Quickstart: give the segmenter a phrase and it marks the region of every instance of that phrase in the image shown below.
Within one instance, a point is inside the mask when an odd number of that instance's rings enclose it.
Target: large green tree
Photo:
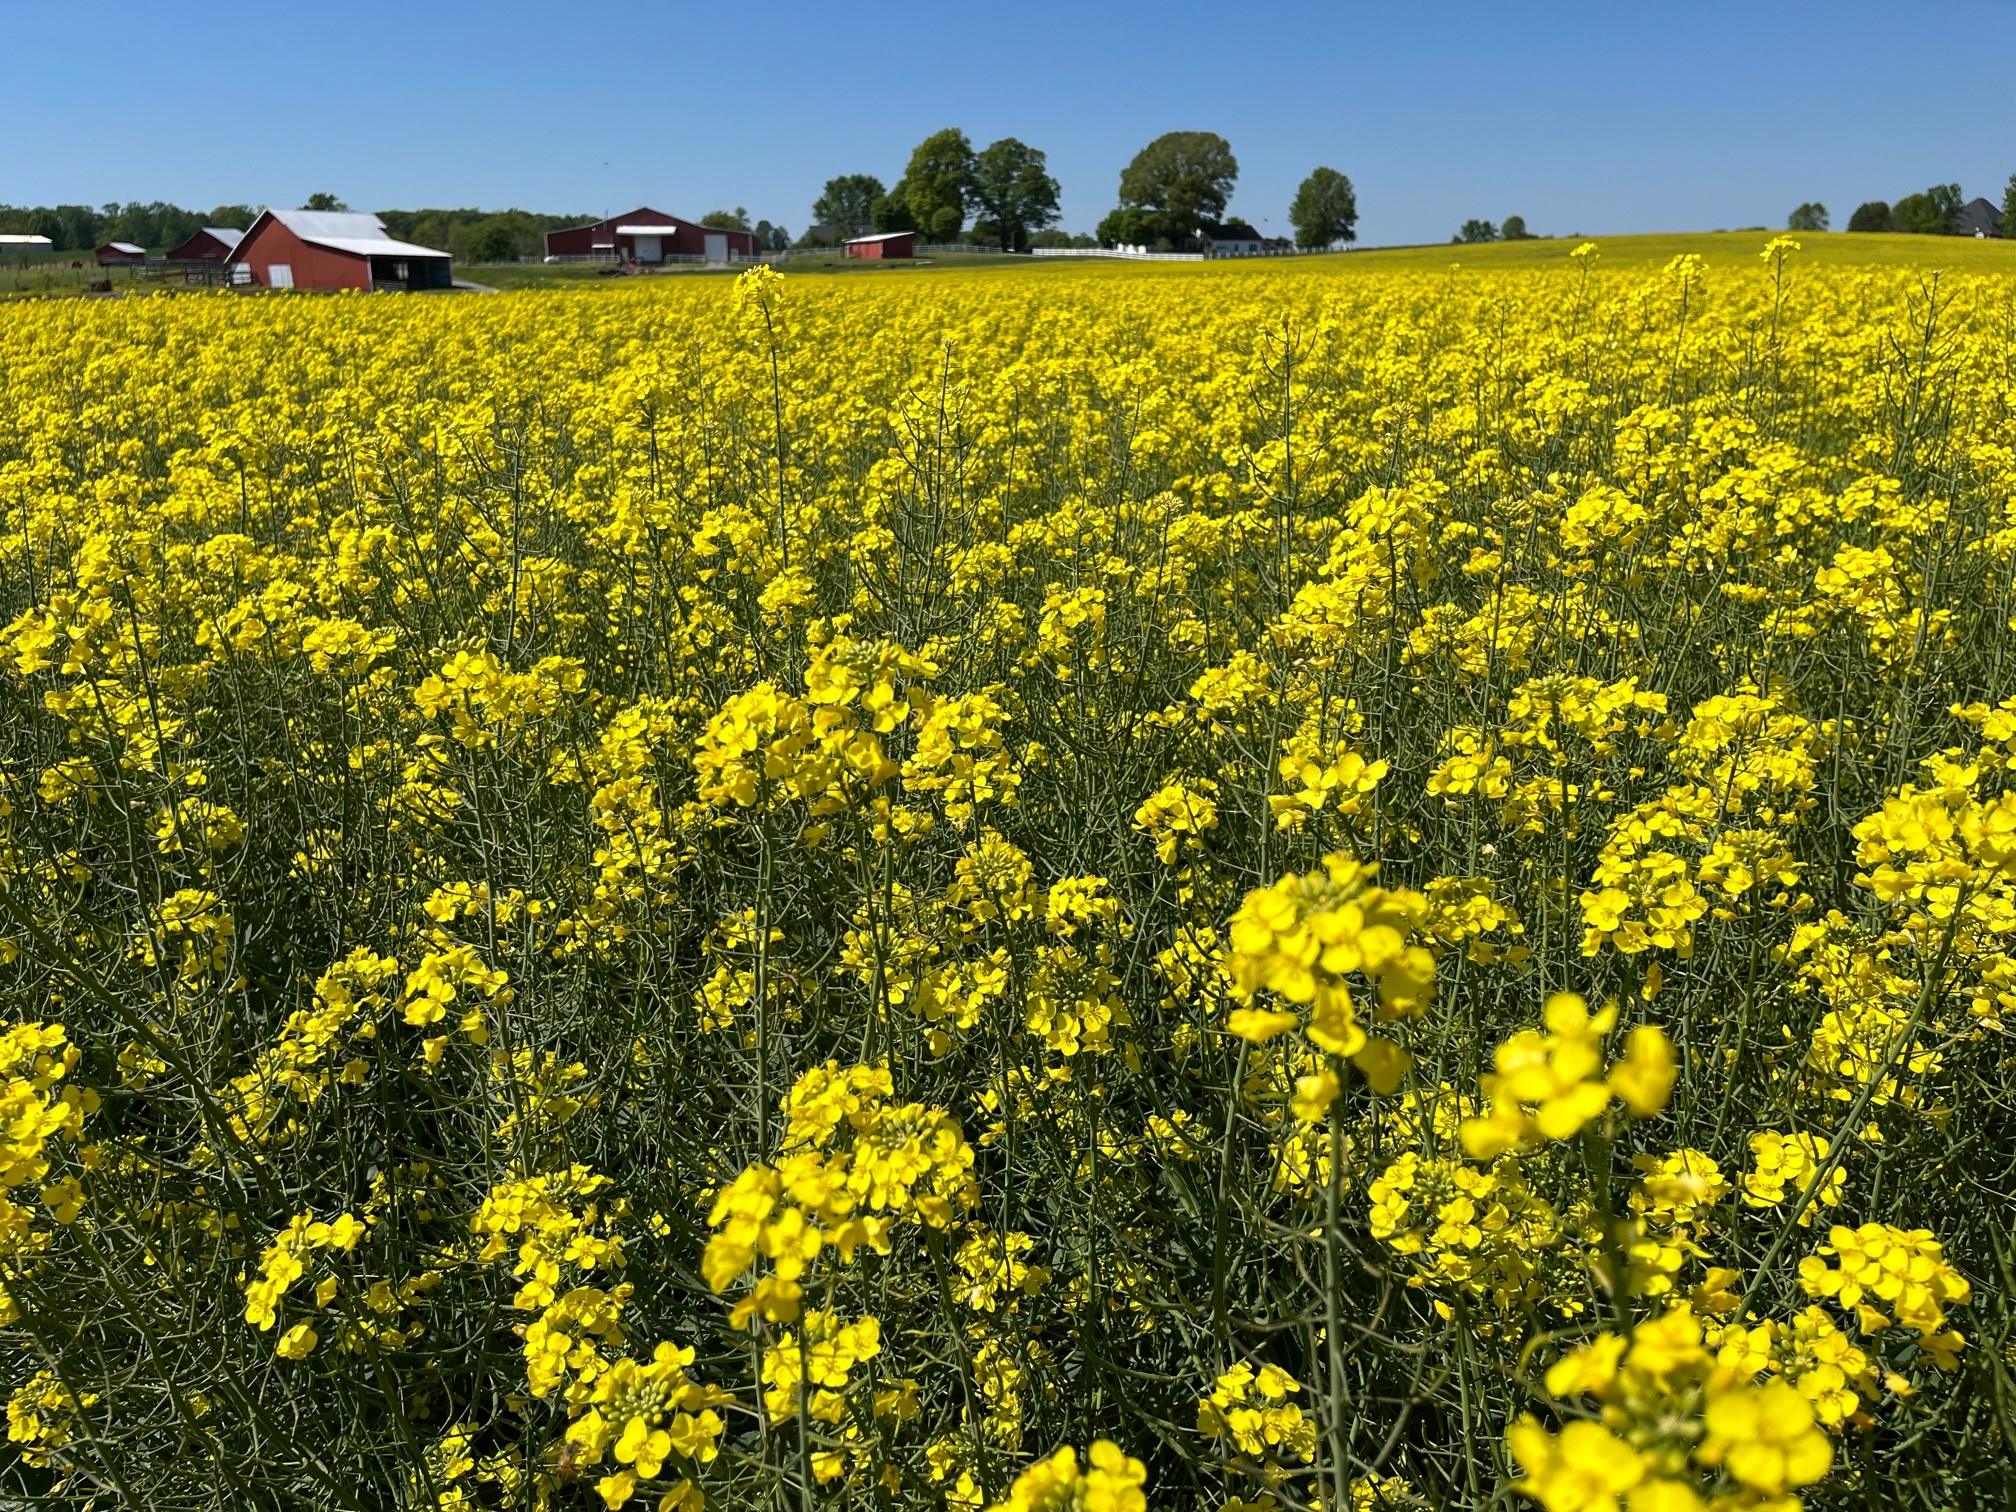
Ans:
[[[876,201],[871,213],[872,228],[879,233],[915,231],[918,227],[907,198],[908,185],[906,179],[900,181]]]
[[[1466,244],[1479,244],[1500,240],[1500,230],[1495,224],[1487,220],[1473,219],[1465,221],[1451,241]]]
[[[704,227],[730,230],[749,231],[751,228],[746,209],[742,207],[736,207],[733,211],[723,210],[710,211],[701,217],[700,224]]]
[[[1891,206],[1885,201],[1870,201],[1859,205],[1850,218],[1846,229],[1851,232],[1878,232],[1890,229],[1891,221]]]
[[[1300,185],[1288,211],[1298,247],[1307,250],[1327,248],[1339,242],[1356,241],[1355,226],[1358,215],[1354,187],[1347,176],[1329,167],[1318,167]]]
[[[925,138],[913,151],[902,181],[905,202],[918,230],[933,242],[950,242],[958,236],[964,224],[974,180],[975,154],[970,141],[961,129],[948,127]]]
[[[308,211],[339,212],[348,211],[348,205],[338,197],[326,192],[317,192],[308,196],[301,208]]]
[[[1945,234],[1951,231],[1963,203],[1959,184],[1934,185],[1921,193],[1906,196],[1891,207],[1891,226],[1898,231],[1921,234]]]
[[[2016,174],[2012,174],[2005,189],[2001,207],[2001,229],[2003,237],[2016,237]]]
[[[811,209],[814,221],[827,227],[840,238],[863,235],[871,228],[875,204],[885,193],[884,184],[875,176],[867,174],[851,174],[829,179]]]
[[[1149,213],[1137,207],[1120,206],[1103,217],[1096,229],[1096,237],[1099,244],[1106,247],[1143,245],[1155,237]]]
[[[1059,217],[1059,184],[1048,172],[1045,153],[1011,137],[997,140],[975,156],[971,185],[973,203],[993,231],[996,242],[1004,250],[1027,250],[1031,233],[1053,225]]]
[[[1142,149],[1122,173],[1119,188],[1121,208],[1140,212],[1148,239],[1179,241],[1194,234],[1203,223],[1219,221],[1224,215],[1238,177],[1238,164],[1226,139],[1214,132],[1178,131],[1164,134]]]
[[[1787,229],[1796,232],[1825,232],[1829,225],[1829,214],[1824,204],[1817,202],[1806,202],[1797,207],[1788,217]]]

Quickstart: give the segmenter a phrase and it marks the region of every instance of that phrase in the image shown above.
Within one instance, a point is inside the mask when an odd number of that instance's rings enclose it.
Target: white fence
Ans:
[[[1042,257],[1072,257],[1177,262],[1199,262],[1207,260],[1206,254],[1197,252],[1183,253],[1169,253],[1155,252],[1136,247],[1113,248],[1035,248],[1032,255]]]

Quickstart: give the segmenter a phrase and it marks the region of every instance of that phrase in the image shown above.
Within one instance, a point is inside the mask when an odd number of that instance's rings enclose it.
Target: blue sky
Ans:
[[[1445,240],[1463,219],[1521,213],[1536,232],[1595,234],[1780,224],[1795,203],[1818,197],[1842,226],[1854,204],[1950,181],[1997,201],[2016,164],[2016,0],[1646,5],[1635,2],[1196,5],[1099,0],[874,5],[720,0],[421,0],[312,5],[295,0],[186,8],[151,0],[6,0],[0,34],[11,57],[0,159],[0,203],[162,199],[202,209],[221,202],[293,204],[324,189],[360,208],[458,206],[617,213],[643,203],[688,217],[737,204],[798,231],[826,177],[861,170],[893,182],[918,138],[952,124],[981,144],[1011,134],[1047,151],[1070,229],[1089,229],[1114,202],[1118,173],[1138,147],[1166,129],[1212,129],[1228,137],[1242,167],[1232,212],[1278,233],[1297,182],[1318,163],[1344,170],[1357,185],[1364,243]]]

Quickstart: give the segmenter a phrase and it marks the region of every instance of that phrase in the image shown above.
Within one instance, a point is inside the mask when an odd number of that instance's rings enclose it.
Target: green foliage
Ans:
[[[1119,188],[1120,209],[1138,211],[1137,233],[1121,240],[1176,242],[1193,235],[1201,223],[1222,219],[1237,180],[1238,165],[1226,138],[1209,131],[1176,131],[1163,134],[1141,150],[1122,173]],[[1102,221],[1101,240],[1107,238]]]
[[[873,229],[878,233],[887,233],[917,230],[917,223],[907,201],[907,180],[900,180],[893,188],[876,201],[871,214]]]
[[[699,222],[702,226],[717,229],[748,231],[752,230],[746,209],[738,206],[733,210],[716,210],[708,212],[702,216]]]
[[[335,195],[325,192],[315,192],[308,197],[300,208],[308,211],[337,212],[347,211],[350,207]]]
[[[500,220],[493,220],[486,223],[473,237],[471,243],[473,262],[506,262],[515,260],[518,254],[518,244],[511,227]]]
[[[1152,215],[1138,207],[1120,206],[1103,217],[1096,229],[1096,238],[1100,245],[1108,247],[1140,245],[1155,240]]]
[[[1329,167],[1318,167],[1300,185],[1288,212],[1298,246],[1305,250],[1318,249],[1356,240],[1355,226],[1358,214],[1354,187],[1347,176]]]
[[[1950,234],[1963,202],[1958,184],[1934,185],[1921,193],[1907,196],[1891,206],[1891,229],[1912,234]]]
[[[1026,250],[1032,232],[1053,225],[1059,216],[1058,181],[1048,173],[1045,153],[1011,137],[994,142],[975,157],[970,192],[978,211],[994,229],[994,243],[1004,250]]]
[[[1818,202],[1806,202],[1797,207],[1788,217],[1787,229],[1794,232],[1825,232],[1829,225],[1829,215],[1825,205]]]
[[[1488,220],[1471,219],[1465,221],[1456,235],[1452,238],[1452,242],[1467,244],[1477,244],[1493,242],[1500,240],[1500,231],[1496,225]]]
[[[1886,201],[1872,201],[1861,204],[1851,215],[1847,228],[1851,232],[1881,232],[1891,229],[1891,207]]]
[[[1522,216],[1514,215],[1506,218],[1500,229],[1501,240],[1509,241],[1520,241],[1533,239]]]
[[[913,151],[902,182],[905,201],[918,230],[933,241],[948,242],[956,239],[964,224],[968,202],[973,190],[976,157],[970,141],[962,130],[949,127],[927,136]]]
[[[886,194],[882,182],[871,174],[850,174],[829,179],[812,207],[812,216],[818,227],[824,228],[834,241],[863,234],[872,227],[875,204]]]

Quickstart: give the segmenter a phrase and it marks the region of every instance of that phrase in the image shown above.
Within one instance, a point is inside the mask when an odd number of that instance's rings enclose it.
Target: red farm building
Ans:
[[[95,252],[95,260],[99,266],[142,265],[147,261],[145,249],[132,243],[115,241],[99,246]]]
[[[916,233],[911,230],[852,238],[844,242],[842,248],[844,257],[871,260],[910,258],[914,256]]]
[[[546,232],[546,254],[549,260],[593,260],[648,264],[697,259],[713,262],[756,259],[761,251],[754,232],[706,227],[644,206],[626,214],[585,225]]]
[[[244,234],[242,230],[231,228],[203,227],[166,254],[166,260],[172,263],[221,263],[228,260]]]
[[[265,288],[388,290],[446,289],[452,285],[451,254],[392,239],[377,216],[362,213],[267,209],[260,213],[229,255],[234,282]]]

